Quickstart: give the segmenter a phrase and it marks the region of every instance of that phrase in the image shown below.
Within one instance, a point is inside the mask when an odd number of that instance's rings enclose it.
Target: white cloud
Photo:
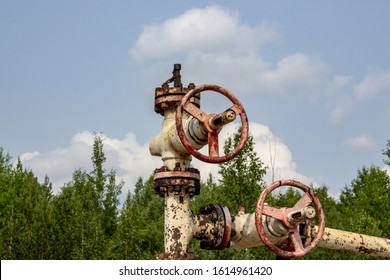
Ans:
[[[368,74],[358,83],[351,87],[347,87],[352,79],[352,76],[339,76],[334,78],[332,92],[332,101],[331,120],[337,123],[347,114],[359,109],[359,106],[368,99],[373,99],[377,96],[387,91],[390,91],[390,74],[389,70],[384,72],[377,72]],[[338,96],[334,93],[343,93]],[[386,112],[383,113],[386,119]]]
[[[251,132],[255,141],[255,150],[264,163],[268,168],[266,178],[267,183],[271,182],[272,176],[274,180],[289,179],[294,179],[306,184],[315,183],[312,179],[298,172],[297,165],[293,160],[293,156],[287,145],[279,138],[273,134],[269,127],[261,124],[251,123]],[[274,169],[274,174],[272,174],[272,169]]]
[[[73,172],[76,168],[90,168],[91,166],[90,160],[91,156],[91,150],[93,138],[93,133],[83,132],[78,134],[77,134],[72,138],[70,146],[66,148],[60,148],[47,152],[30,152],[22,154],[20,158],[24,166],[32,169],[34,173],[42,180],[47,174],[54,186],[54,191],[56,191],[66,182],[70,180]]]
[[[333,105],[330,116],[332,122],[337,123],[354,108],[354,103],[352,99],[348,97],[342,97],[344,98],[339,98]]]
[[[353,78],[352,76],[336,75],[330,85],[329,92],[329,100],[331,108],[330,109],[330,118],[333,123],[337,123],[346,115],[352,110],[353,104],[350,92],[348,87]]]
[[[349,82],[350,83],[353,78],[352,76],[348,76],[338,75],[334,77],[333,80],[334,85],[338,88],[341,88],[347,86]]]
[[[69,146],[65,148],[60,148],[47,152],[29,152],[25,153],[20,156],[22,162],[25,167],[30,168],[42,181],[46,174],[53,184],[53,189],[56,194],[64,184],[72,179],[72,175],[76,168],[81,168],[88,172],[92,170],[91,156],[94,137],[93,133],[86,131],[77,134],[72,138]],[[104,152],[107,160],[104,167],[107,171],[112,170],[116,170],[116,177],[118,181],[123,180],[126,182],[123,192],[126,193],[128,189],[133,189],[134,185],[139,177],[146,179],[153,174],[154,169],[161,167],[163,163],[159,157],[150,156],[148,144],[140,144],[134,134],[129,133],[122,139],[116,139],[103,135]],[[255,123],[250,123],[250,131],[254,138],[255,144],[255,150],[267,167],[272,166],[271,161],[271,157],[274,163],[274,176],[275,180],[288,178],[299,180],[308,184],[313,182],[308,178],[297,171],[297,167],[292,158],[292,154],[286,145],[280,139],[275,136],[267,126]],[[204,163],[194,159],[192,165],[201,171],[202,180],[205,180],[210,172],[216,177],[218,177],[218,165]],[[233,134],[235,129],[234,126],[227,126],[220,135],[220,142],[222,146],[227,136]],[[269,168],[265,180],[269,183],[272,177],[271,168]]]
[[[388,71],[389,72],[384,72],[372,73],[368,74],[363,80],[362,82],[355,86],[354,90],[354,94],[358,100],[364,100],[362,99],[372,98],[381,93],[385,91],[389,91],[390,89],[390,72]]]
[[[338,103],[332,106],[334,107],[332,108],[330,117],[332,121],[336,123],[340,121],[345,114],[347,110],[347,108],[343,105],[345,104]]]
[[[302,53],[298,53],[287,56],[279,61],[276,68],[264,74],[259,85],[264,84],[268,85],[269,88],[279,93],[297,92],[299,94],[302,90],[304,94],[308,90],[314,89],[318,86],[322,84],[327,68],[326,64],[320,60],[306,55]]]
[[[376,148],[376,144],[374,140],[370,135],[362,134],[362,135],[352,138],[350,138],[344,141],[344,145],[349,148],[355,150],[365,150],[367,151],[372,150]]]
[[[213,77],[212,83],[219,84],[223,84],[234,92],[261,95],[284,95],[309,96],[318,91],[319,87],[324,84],[327,70],[326,64],[319,59],[300,53],[291,54],[283,58],[275,65],[266,61],[254,51],[240,52],[228,52],[222,51],[218,53],[209,53],[195,52],[188,56],[185,63],[188,68],[187,71],[193,80],[199,83],[210,83],[210,77]]]
[[[275,37],[278,33],[274,27],[264,23],[258,26],[253,27],[241,22],[238,12],[233,12],[216,5],[212,5],[203,9],[195,8],[188,11],[177,17],[169,19],[160,24],[152,24],[144,27],[142,33],[137,40],[133,48],[131,48],[130,53],[136,60],[140,60],[164,57],[183,52],[190,52],[194,51],[211,52],[222,49],[229,50],[251,48],[256,48]]]
[[[260,55],[260,49],[265,44],[275,41],[280,35],[277,26],[265,23],[255,26],[251,26],[243,22],[238,13],[214,5],[201,9],[192,9],[177,17],[169,19],[162,23],[149,25],[144,28],[134,46],[130,49],[130,53],[136,61],[141,61],[143,66],[151,70],[146,72],[149,77],[159,60],[168,60],[173,56],[182,62],[186,77],[191,77],[191,81],[197,84],[208,83],[220,84],[234,92],[238,92],[242,94],[273,95],[290,95],[307,97],[311,101],[314,95],[324,88],[328,71],[328,66],[320,58],[299,52],[285,55],[275,62],[269,62]],[[148,61],[152,61],[153,65],[148,65]]]
[[[61,187],[72,179],[72,175],[75,169],[82,168],[88,172],[92,170],[92,164],[91,160],[94,138],[94,134],[85,130],[84,132],[78,133],[72,138],[69,146],[65,148],[59,148],[45,153],[41,152],[25,153],[20,156],[23,165],[30,169],[42,180],[46,174],[52,183],[54,192],[58,192]],[[123,179],[126,183],[124,192],[133,186],[139,177],[146,179],[152,174],[155,168],[163,164],[158,158],[151,157],[149,154],[148,145],[139,145],[134,134],[128,133],[123,140],[116,139],[103,135],[104,152],[107,160],[105,167],[106,171],[115,170],[118,182]]]

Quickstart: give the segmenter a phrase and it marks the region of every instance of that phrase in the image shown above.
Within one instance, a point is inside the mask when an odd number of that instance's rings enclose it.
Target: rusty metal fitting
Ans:
[[[229,209],[227,206],[216,204],[209,204],[209,205],[202,207],[199,214],[206,216],[205,219],[210,221],[208,222],[215,226],[209,230],[211,236],[198,236],[197,239],[201,239],[200,246],[202,249],[213,250],[221,250],[230,247],[230,239],[235,235],[235,231],[232,227],[232,217]]]
[[[160,167],[162,168],[154,170],[154,193],[160,197],[164,197],[167,192],[172,192],[178,195],[182,193],[187,193],[192,197],[200,194],[200,173],[198,169],[192,168],[186,168],[183,172],[178,164],[173,171],[169,171],[166,166]]]
[[[195,87],[194,83],[190,83],[187,88],[185,87],[168,87],[168,85],[161,87],[157,87],[155,90],[155,103],[154,108],[155,112],[163,116],[164,116],[164,110],[170,107],[175,108],[177,107],[180,101],[185,94]],[[191,98],[190,102],[199,108],[200,106],[200,92]]]
[[[164,116],[164,112],[167,108],[171,107],[172,108],[177,108],[178,104],[184,95],[195,87],[194,83],[190,83],[187,87],[183,87],[181,80],[180,69],[181,71],[181,64],[174,64],[173,76],[162,84],[161,87],[157,87],[155,90],[155,104],[154,108],[155,112]],[[200,106],[200,92],[197,94],[189,101],[199,108]],[[173,82],[173,87],[169,87],[169,84]]]
[[[216,115],[209,120],[209,124],[212,129],[218,129],[231,122],[235,120],[237,116],[236,112],[232,109],[227,109],[227,110],[221,113]]]

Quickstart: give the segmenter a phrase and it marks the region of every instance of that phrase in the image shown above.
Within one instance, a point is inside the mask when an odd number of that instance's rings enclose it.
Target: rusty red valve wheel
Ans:
[[[188,92],[181,100],[177,108],[176,115],[176,127],[178,135],[183,145],[189,153],[200,160],[210,163],[222,163],[230,160],[236,156],[243,148],[248,137],[248,132],[249,128],[247,116],[243,106],[235,96],[228,90],[216,85],[210,84],[205,84],[196,87]],[[231,153],[224,155],[219,155],[219,134],[223,127],[221,126],[211,124],[213,119],[218,115],[214,113],[206,113],[190,102],[190,99],[196,94],[206,90],[218,92],[228,98],[234,105],[226,111],[233,111],[235,116],[239,115],[241,120],[242,129],[239,143]],[[202,154],[197,149],[193,148],[186,137],[183,127],[183,111],[185,111],[199,121],[207,133],[209,150],[209,155]]]
[[[290,258],[301,257],[312,251],[317,246],[323,235],[325,227],[325,219],[322,207],[319,201],[312,190],[307,186],[297,181],[291,180],[281,180],[268,185],[262,192],[259,197],[256,208],[255,217],[256,227],[260,238],[264,244],[276,254],[285,258]],[[316,209],[318,217],[318,230],[316,235],[307,246],[303,245],[299,229],[299,224],[290,223],[287,218],[287,215],[309,206],[310,203],[313,203]],[[292,186],[301,189],[305,193],[300,199],[292,208],[278,208],[269,206],[264,202],[267,196],[272,190],[283,186]],[[274,218],[282,222],[283,225],[289,230],[288,237],[292,246],[293,251],[287,251],[280,248],[271,242],[265,233],[262,221],[262,217],[263,215]]]

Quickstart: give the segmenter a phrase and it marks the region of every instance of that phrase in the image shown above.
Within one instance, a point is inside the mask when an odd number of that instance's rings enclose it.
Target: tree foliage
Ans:
[[[390,178],[386,172],[375,166],[368,167],[370,168],[364,167],[359,170],[356,178],[352,180],[351,185],[344,188],[340,197],[340,201],[342,208],[342,212],[344,216],[348,217],[347,222],[348,227],[352,230],[371,235],[377,236],[381,236],[385,233],[390,233],[390,216],[383,213],[390,213]]]
[[[89,172],[81,168],[75,170],[70,181],[64,185],[59,193],[54,195],[48,176],[41,183],[31,170],[24,168],[19,158],[14,165],[11,157],[0,148],[0,259],[152,259],[155,254],[164,252],[164,201],[153,193],[153,176],[145,180],[139,178],[132,191],[127,193],[120,204],[121,193],[124,182],[117,182],[115,170],[105,171],[104,139],[96,134],[91,158],[93,168]],[[327,227],[382,237],[389,238],[390,226],[390,176],[378,166],[363,166],[352,181],[343,188],[339,200],[329,195],[327,186],[312,187],[324,209]],[[265,185],[263,178],[267,169],[254,150],[254,138],[250,135],[242,152],[231,161],[220,165],[219,170],[220,179],[215,179],[211,174],[201,182],[201,194],[191,200],[191,210],[198,214],[200,207],[211,203],[227,205],[234,215],[239,205],[245,206],[247,212],[253,212],[259,195]],[[198,241],[192,240],[191,251],[197,254],[203,259],[275,259],[274,254],[264,246],[240,251],[229,249],[218,251],[200,250]],[[303,258],[307,259],[366,259],[370,257],[340,251],[317,248],[312,252]],[[303,195],[296,189],[290,188],[269,196],[270,203],[281,206],[291,206]],[[240,133],[232,135],[225,143],[224,150],[227,154],[238,144]],[[390,140],[383,151],[384,163],[390,166]]]
[[[233,212],[240,205],[245,207],[249,211],[254,211],[257,198],[265,184],[262,177],[266,174],[266,169],[254,149],[254,143],[253,136],[249,135],[246,143],[243,149],[236,157],[229,161],[221,164],[219,167],[219,173],[222,178],[220,181],[220,193],[222,191],[224,200],[222,202],[234,209]],[[241,136],[241,128],[234,135],[226,140],[224,147],[225,154],[231,153],[238,144]]]
[[[164,235],[164,201],[153,194],[153,179],[151,176],[145,183],[140,177],[135,186],[134,194],[129,192],[121,212],[117,234],[115,238],[115,255],[120,256],[125,259],[152,259],[155,254],[160,253],[164,251],[163,245]]]
[[[0,236],[1,240],[0,247],[0,253],[1,259],[42,259],[49,258],[50,240],[51,208],[52,194],[51,185],[47,177],[41,185],[31,170],[24,169],[19,158],[15,167],[13,167],[10,162],[11,158],[8,154],[4,155],[2,147],[0,150]]]

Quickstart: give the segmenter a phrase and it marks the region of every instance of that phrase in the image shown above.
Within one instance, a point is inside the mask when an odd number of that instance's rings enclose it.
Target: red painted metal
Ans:
[[[178,135],[183,145],[187,150],[187,151],[200,160],[210,163],[222,163],[233,159],[243,148],[248,137],[248,132],[249,128],[248,119],[244,107],[236,97],[228,90],[216,85],[210,84],[205,84],[196,87],[188,92],[181,100],[177,108],[176,115],[176,126]],[[207,114],[189,101],[195,95],[208,90],[217,92],[228,98],[234,105],[230,108],[235,114],[240,116],[242,128],[241,136],[239,143],[231,153],[224,155],[219,155],[219,132],[223,128],[210,125],[210,121],[217,115],[214,113]],[[186,137],[183,127],[183,118],[182,120],[183,109],[199,121],[207,132],[208,134],[209,155],[204,155],[192,147]]]
[[[307,186],[297,181],[291,180],[282,180],[273,183],[267,186],[260,195],[257,204],[255,214],[256,227],[260,238],[264,244],[276,254],[282,257],[286,258],[301,257],[312,251],[319,243],[323,235],[325,227],[325,218],[322,206],[312,190]],[[287,217],[288,213],[295,212],[306,207],[311,203],[313,203],[316,209],[318,217],[318,222],[319,222],[317,234],[307,246],[303,245],[299,230],[299,224],[294,224],[288,221]],[[281,221],[285,227],[289,229],[289,240],[292,246],[292,251],[288,251],[281,249],[272,243],[268,238],[263,228],[262,217],[263,214]],[[278,208],[265,205],[266,196],[273,190],[283,186],[292,186],[303,190],[305,193],[297,203],[291,208]]]
[[[222,210],[224,215],[225,220],[225,224],[224,233],[221,244],[220,244],[219,248],[223,249],[228,247],[230,246],[230,242],[232,229],[232,220],[230,212],[228,207],[223,205],[221,205]]]

